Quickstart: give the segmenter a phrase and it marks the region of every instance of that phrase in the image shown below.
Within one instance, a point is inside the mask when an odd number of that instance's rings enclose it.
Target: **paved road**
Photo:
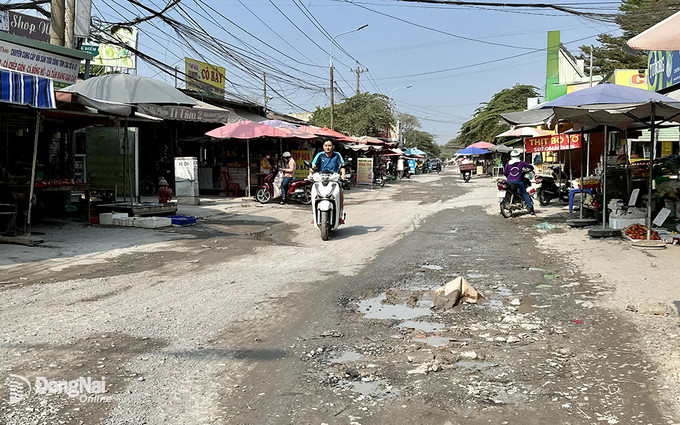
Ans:
[[[657,372],[635,348],[632,327],[619,317],[592,306],[592,300],[606,292],[600,281],[571,269],[562,259],[545,255],[535,249],[535,225],[545,219],[525,216],[505,221],[496,212],[495,191],[488,180],[476,180],[465,186],[448,170],[441,174],[420,176],[386,188],[347,192],[348,224],[327,242],[322,242],[305,207],[269,205],[207,215],[201,227],[165,234],[173,241],[163,242],[163,233],[151,233],[154,242],[72,258],[40,261],[6,270],[13,276],[28,276],[25,284],[6,287],[0,300],[0,318],[3,322],[0,364],[7,375],[24,376],[31,385],[42,375],[49,380],[71,380],[81,376],[106,379],[107,392],[84,403],[76,397],[32,395],[10,405],[7,385],[2,388],[0,412],[5,423],[273,423],[480,423],[669,423],[652,379]],[[479,305],[464,305],[445,312],[430,312],[431,292],[456,276],[464,276],[489,299]]]

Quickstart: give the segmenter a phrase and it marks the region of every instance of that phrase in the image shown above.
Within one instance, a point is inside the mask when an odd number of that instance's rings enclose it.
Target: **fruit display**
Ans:
[[[624,230],[624,234],[631,239],[641,240],[647,238],[647,227],[643,225],[639,224],[634,224],[627,226]],[[656,231],[652,230],[651,235],[651,240],[660,240],[660,236]]]

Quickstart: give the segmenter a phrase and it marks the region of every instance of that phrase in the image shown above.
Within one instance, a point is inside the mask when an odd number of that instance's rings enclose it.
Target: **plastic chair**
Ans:
[[[575,194],[578,193],[587,193],[591,195],[592,197],[592,189],[586,188],[583,189],[577,188],[570,190],[569,199],[569,212],[573,212],[573,199]]]
[[[239,184],[232,181],[232,180],[228,172],[222,170],[222,178],[224,189],[224,195],[225,197],[229,196],[229,193],[232,192],[234,197],[238,196],[239,192]]]

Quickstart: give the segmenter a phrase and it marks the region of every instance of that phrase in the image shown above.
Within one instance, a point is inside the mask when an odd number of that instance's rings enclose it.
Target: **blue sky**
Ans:
[[[262,73],[267,72],[269,105],[273,109],[282,113],[309,111],[329,105],[329,62],[330,38],[366,24],[367,28],[336,37],[333,51],[336,85],[335,103],[355,92],[356,74],[350,70],[360,67],[360,88],[362,92],[381,93],[393,97],[397,110],[419,117],[423,130],[434,134],[438,143],[443,144],[456,136],[462,124],[472,118],[474,111],[496,93],[517,83],[536,85],[543,94],[545,79],[547,31],[561,30],[561,40],[574,55],[580,45],[596,44],[597,35],[604,32],[619,33],[616,25],[587,19],[548,9],[454,6],[382,0],[349,1],[341,0],[184,0],[166,14],[186,25],[202,29],[205,33],[196,35],[202,42],[181,40],[170,26],[156,19],[140,24],[139,49],[158,60],[183,70],[185,55],[227,68],[227,90],[244,99],[263,102]],[[148,14],[125,0],[106,1],[94,0],[92,14],[105,21],[114,22],[129,20],[131,16]],[[620,2],[588,2],[569,0],[559,5],[589,12],[614,13]],[[173,78],[140,60],[137,73],[173,82]],[[227,46],[222,54],[215,50],[213,40],[219,40]],[[142,3],[160,10],[166,4],[156,0]]]

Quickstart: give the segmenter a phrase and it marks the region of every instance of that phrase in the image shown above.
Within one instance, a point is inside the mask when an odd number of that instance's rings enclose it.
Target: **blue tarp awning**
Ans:
[[[489,151],[485,149],[478,148],[472,147],[467,147],[467,148],[460,150],[455,153],[457,155],[476,155],[485,154],[489,153]]]
[[[7,70],[0,70],[0,101],[5,102],[24,105],[28,105],[37,108],[48,108],[52,109],[56,107],[56,102],[53,81],[48,78],[40,77]]]

